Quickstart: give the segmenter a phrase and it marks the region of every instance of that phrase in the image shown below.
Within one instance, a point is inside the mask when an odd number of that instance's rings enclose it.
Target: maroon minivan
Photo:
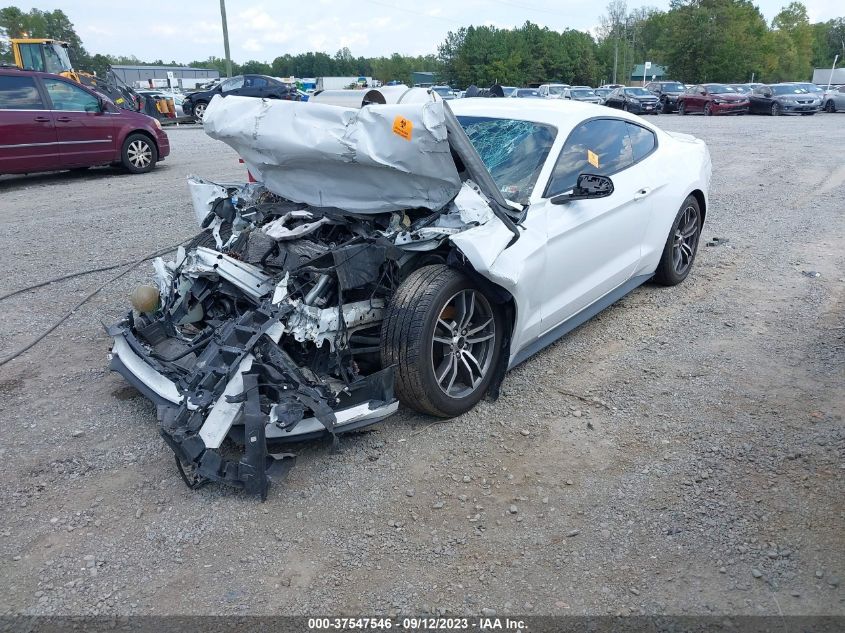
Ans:
[[[16,174],[82,168],[107,164],[121,165],[134,174],[147,172],[170,153],[169,141],[158,120],[141,113],[118,108],[108,99],[71,80],[57,75],[0,67],[0,174]]]

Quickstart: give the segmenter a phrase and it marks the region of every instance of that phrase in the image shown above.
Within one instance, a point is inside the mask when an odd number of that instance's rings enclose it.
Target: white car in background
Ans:
[[[559,84],[552,83],[548,84],[543,84],[539,86],[538,90],[541,96],[541,97],[549,99],[562,99],[565,89],[572,87],[567,84]]]
[[[677,285],[691,273],[707,211],[712,163],[705,143],[691,136],[666,132],[628,113],[584,103],[485,98],[354,108],[219,96],[210,103],[202,122],[205,132],[235,149],[259,184],[219,184],[192,178],[190,184],[198,221],[205,229],[174,262],[155,261],[156,284],[133,294],[135,311],[108,330],[114,338],[111,366],[157,404],[161,434],[175,453],[186,482],[216,480],[266,496],[267,476],[277,445],[362,428],[394,413],[400,401],[418,412],[443,417],[461,416],[488,394],[495,397],[505,373],[648,280],[664,285]],[[244,450],[240,461],[228,461],[219,448],[226,437]]]

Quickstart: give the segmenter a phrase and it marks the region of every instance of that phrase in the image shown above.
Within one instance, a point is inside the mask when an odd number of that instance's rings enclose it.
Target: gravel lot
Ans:
[[[714,180],[705,236],[720,243],[702,247],[690,280],[674,289],[645,286],[507,375],[501,398],[443,423],[404,411],[366,433],[303,447],[289,477],[272,487],[267,503],[215,484],[192,493],[179,479],[171,452],[159,437],[153,407],[106,366],[109,343],[101,327],[125,313],[129,292],[152,273],[147,263],[105,289],[37,347],[0,369],[3,477],[0,483],[0,614],[279,613],[478,614],[491,608],[501,614],[845,614],[845,424],[845,116],[703,118],[664,115],[654,122],[707,140],[713,157]],[[130,176],[111,170],[0,178],[2,294],[58,275],[134,259],[196,233],[184,179],[189,172],[221,180],[244,177],[233,151],[190,126],[169,131],[173,154],[148,176]],[[0,358],[29,341],[118,270],[65,281],[0,302]]]

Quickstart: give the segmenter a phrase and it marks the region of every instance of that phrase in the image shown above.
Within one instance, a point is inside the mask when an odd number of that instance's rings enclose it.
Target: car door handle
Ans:
[[[56,121],[61,122],[71,122],[72,119],[69,117],[64,116],[66,117],[60,117],[56,119]]]
[[[38,116],[34,118],[35,123],[36,122],[50,122],[50,117]]]
[[[637,191],[634,195],[634,200],[639,200],[644,198],[651,194],[654,189],[646,187]]]

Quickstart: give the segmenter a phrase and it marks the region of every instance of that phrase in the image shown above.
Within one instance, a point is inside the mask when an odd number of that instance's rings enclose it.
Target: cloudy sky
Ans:
[[[316,50],[332,53],[347,45],[355,56],[378,56],[392,53],[419,54],[433,53],[448,31],[472,24],[489,24],[501,27],[512,27],[528,20],[556,30],[567,28],[589,30],[597,25],[607,3],[603,0],[591,4],[582,0],[402,0],[308,0],[295,2],[244,0],[226,0],[232,58],[239,62],[254,59],[269,61],[282,54]],[[223,55],[219,2],[215,0],[189,0],[105,3],[101,0],[67,0],[51,5],[49,1],[28,2],[8,1],[24,10],[61,8],[70,17],[89,52],[134,55],[143,60],[164,59],[184,62]],[[842,0],[805,0],[812,21],[827,20],[844,14]],[[788,0],[759,0],[758,4],[769,22]],[[648,5],[667,10],[669,0],[629,1],[629,7]]]

